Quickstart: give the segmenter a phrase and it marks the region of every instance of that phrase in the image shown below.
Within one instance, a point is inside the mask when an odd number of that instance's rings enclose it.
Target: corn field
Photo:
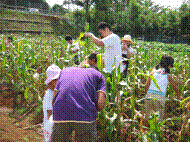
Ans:
[[[97,120],[98,126],[98,141],[146,141],[150,142],[163,141],[169,141],[188,142],[190,139],[190,58],[190,46],[183,44],[167,44],[156,42],[150,42],[134,40],[133,48],[135,49],[135,53],[129,61],[129,66],[127,78],[122,78],[120,71],[113,67],[112,80],[103,69],[101,58],[104,53],[102,49],[94,44],[90,39],[81,39],[85,33],[81,33],[79,37],[76,41],[79,42],[81,49],[81,60],[83,60],[94,51],[99,52],[97,66],[105,77],[107,83],[111,83],[111,90],[107,94],[106,107],[100,112]],[[1,82],[5,82],[10,85],[13,90],[18,93],[22,93],[29,107],[37,102],[36,115],[42,111],[42,100],[46,87],[45,83],[46,75],[45,73],[48,66],[54,63],[62,69],[71,66],[76,66],[73,60],[74,54],[66,50],[67,44],[64,37],[51,35],[28,35],[30,34],[21,35],[15,34],[13,37],[13,43],[14,47],[6,48],[5,43],[7,35],[0,35],[0,39],[2,43],[0,46],[1,51],[0,58]],[[183,100],[177,100],[174,92],[171,86],[168,86],[166,95],[168,99],[166,101],[164,121],[160,122],[158,120],[158,114],[154,114],[149,120],[150,128],[147,128],[147,133],[143,132],[144,108],[145,93],[144,91],[145,83],[149,73],[159,62],[163,54],[167,54],[172,56],[175,59],[174,66],[171,70],[171,74],[178,83],[178,87]],[[21,106],[18,110],[23,110]],[[86,27],[86,31],[88,31],[88,27]]]

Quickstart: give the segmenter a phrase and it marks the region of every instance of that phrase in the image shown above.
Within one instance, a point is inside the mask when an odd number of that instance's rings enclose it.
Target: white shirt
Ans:
[[[129,47],[129,53],[130,51],[133,55],[134,53],[134,49]],[[127,54],[127,51],[122,51],[122,54]]]
[[[105,68],[107,72],[111,73],[112,69],[113,69],[112,65],[114,65],[114,57],[116,57],[116,66],[118,69],[119,64],[122,59],[121,43],[120,37],[117,35],[112,33],[112,34],[102,39],[103,44],[104,42],[105,50]],[[122,64],[121,63],[121,71],[122,73],[124,68]]]
[[[47,114],[47,110],[53,110],[52,102],[54,93],[54,91],[50,89],[47,89],[43,99],[43,105],[44,121],[44,125],[43,123],[44,127],[44,139],[45,141],[49,141],[49,140],[51,136],[53,124],[53,121],[52,114],[48,120]]]
[[[68,44],[67,49],[68,52],[69,50],[69,49],[71,46],[75,46],[74,47],[70,50],[75,51],[74,50],[73,48],[78,49],[79,51],[80,47],[79,49],[79,43],[78,42],[74,43],[74,39],[72,44]]]
[[[68,49],[72,46],[73,46],[75,47],[71,48],[71,51],[76,51],[76,49],[80,50],[79,43],[78,42],[74,43],[74,39],[72,44],[68,44],[67,49],[68,52],[70,50]],[[78,54],[78,59],[80,63],[80,52],[76,53]]]
[[[156,70],[153,75],[157,82],[158,87],[159,85],[160,90],[157,88],[152,79],[151,82],[148,92],[149,93],[150,92],[151,93],[155,93],[152,91],[158,91],[156,92],[160,94],[159,95],[165,96],[167,88],[168,82],[168,74],[164,74],[158,73]],[[161,93],[160,91],[161,89]]]

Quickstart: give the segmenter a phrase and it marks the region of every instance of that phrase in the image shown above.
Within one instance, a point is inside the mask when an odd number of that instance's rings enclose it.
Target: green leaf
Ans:
[[[81,31],[79,38],[80,41],[81,39],[84,35],[83,31],[82,33]]]
[[[89,23],[86,23],[85,30],[85,32],[88,32],[89,30]]]
[[[2,52],[5,52],[5,44],[3,39],[2,42]]]
[[[118,81],[119,83],[122,79],[122,73],[120,71],[121,61],[120,63],[117,71],[118,75]]]
[[[29,88],[28,86],[25,90],[24,95],[25,99],[28,100],[28,94]]]
[[[102,71],[102,67],[101,69],[102,65],[102,55],[100,54],[95,55],[97,56],[97,66],[100,71]]]
[[[151,81],[152,79],[155,85],[159,90],[161,92],[162,92],[160,88],[157,83],[157,81],[154,76],[150,75]]]
[[[172,118],[166,118],[168,119],[161,121],[163,122],[159,122],[160,127],[161,126],[167,121],[171,121],[172,125],[174,124],[173,121],[174,120],[183,120],[183,118],[179,117],[174,117]]]
[[[180,106],[184,106],[185,103],[189,100],[190,100],[190,96],[186,98],[181,101]]]

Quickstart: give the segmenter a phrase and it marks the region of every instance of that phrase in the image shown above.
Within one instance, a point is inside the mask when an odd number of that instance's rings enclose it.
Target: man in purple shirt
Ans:
[[[71,67],[62,70],[58,79],[56,88],[57,92],[54,96],[53,103],[53,117],[54,123],[51,141],[54,142],[59,142],[68,141],[71,136],[73,129],[75,132],[75,140],[80,141],[97,141],[97,136],[96,119],[98,116],[98,112],[104,108],[105,104],[106,97],[105,84],[105,80],[102,74],[98,71],[92,68],[79,68]]]

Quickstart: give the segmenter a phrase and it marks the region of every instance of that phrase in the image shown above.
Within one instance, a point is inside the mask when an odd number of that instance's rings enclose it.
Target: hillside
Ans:
[[[72,27],[68,21],[64,18],[56,16],[47,15],[43,14],[29,13],[18,12],[9,10],[0,10],[0,32],[35,32],[39,33],[43,32],[46,33],[65,34],[71,34],[72,30]],[[64,29],[68,29],[69,30],[64,30]]]

